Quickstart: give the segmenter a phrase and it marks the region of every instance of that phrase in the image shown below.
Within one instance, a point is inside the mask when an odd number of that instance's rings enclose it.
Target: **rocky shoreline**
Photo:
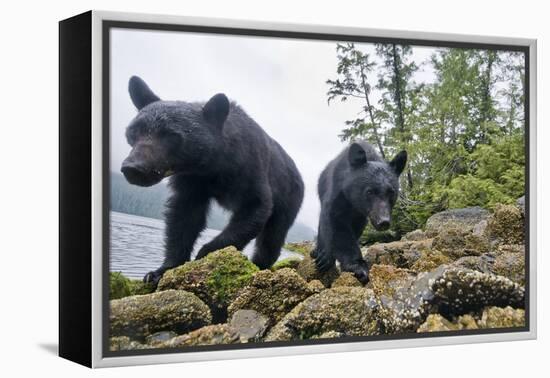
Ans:
[[[260,270],[232,246],[212,253],[203,259],[190,262],[166,272],[155,292],[147,285],[126,278],[119,273],[111,273],[110,310],[110,350],[123,350],[307,339],[446,331],[488,328],[525,326],[525,278],[524,212],[519,202],[518,206],[497,204],[493,212],[477,208],[451,210],[436,214],[429,219],[424,230],[417,230],[405,235],[400,241],[376,244],[363,248],[363,256],[370,266],[370,281],[364,288],[353,275],[335,268],[321,275],[309,255],[314,242],[288,244],[286,248],[300,254],[303,258],[291,258],[277,262],[270,270]]]

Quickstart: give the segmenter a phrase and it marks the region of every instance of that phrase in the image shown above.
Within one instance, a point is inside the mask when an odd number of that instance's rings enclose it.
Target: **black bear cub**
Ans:
[[[399,152],[391,162],[387,162],[380,157],[372,146],[364,141],[357,141],[349,146],[333,160],[327,166],[321,174],[318,184],[318,192],[321,203],[321,211],[316,249],[312,252],[318,271],[325,271],[333,267],[337,259],[342,271],[353,272],[362,283],[368,283],[368,267],[362,256],[358,241],[368,221],[378,230],[385,230],[389,228],[391,219],[391,212],[397,198],[399,189],[399,176],[404,169],[407,159],[406,151]]]
[[[121,171],[131,184],[146,186],[154,185],[169,175],[172,194],[168,201],[165,216],[165,260],[157,270],[145,274],[144,281],[156,284],[166,270],[180,265],[189,260],[197,237],[205,227],[210,203],[214,200],[233,213],[228,224],[222,232],[198,251],[197,259],[221,248],[232,245],[240,250],[256,237],[256,243],[252,261],[262,269],[270,267],[277,259],[289,229],[293,223],[301,205],[304,189],[301,177],[293,161],[279,144],[265,133],[260,126],[237,105],[229,100],[224,94],[216,94],[207,103],[191,103],[180,101],[162,101],[153,93],[142,79],[135,76],[129,80],[129,94],[139,112],[127,127],[126,136],[132,150],[122,164]]]

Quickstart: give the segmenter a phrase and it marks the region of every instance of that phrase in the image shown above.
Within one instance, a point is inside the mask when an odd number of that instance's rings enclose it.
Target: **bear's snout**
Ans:
[[[137,163],[133,161],[125,160],[122,164],[121,171],[125,177],[130,184],[142,186],[150,186],[155,184],[159,182],[162,178],[162,174],[148,169],[142,165]]]
[[[385,231],[389,229],[390,225],[390,220],[389,218],[385,218],[385,219],[378,220],[375,224],[373,221],[373,224],[374,228],[378,231]]]

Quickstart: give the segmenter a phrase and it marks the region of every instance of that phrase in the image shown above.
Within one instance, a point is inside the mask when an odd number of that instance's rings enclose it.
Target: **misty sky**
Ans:
[[[226,36],[177,32],[139,31],[124,29],[111,29],[111,171],[119,172],[121,163],[130,150],[124,135],[125,128],[137,112],[130,99],[127,90],[129,77],[137,75],[144,79],[155,93],[163,100],[206,101],[214,94],[222,92],[235,101],[273,138],[278,141],[293,159],[302,175],[306,188],[304,200],[297,220],[316,230],[320,206],[316,191],[317,180],[322,170],[346,145],[338,138],[346,120],[356,118],[362,104],[355,101],[327,103],[327,79],[336,79],[336,42],[236,36]],[[430,48],[414,47],[413,59],[419,64],[427,59],[435,50]],[[429,67],[422,67],[413,79],[419,82],[431,82],[434,76]],[[374,53],[374,46],[369,44],[355,44],[363,50]],[[372,100],[375,104],[379,98],[374,92]],[[377,79],[375,75],[370,82],[374,86]]]

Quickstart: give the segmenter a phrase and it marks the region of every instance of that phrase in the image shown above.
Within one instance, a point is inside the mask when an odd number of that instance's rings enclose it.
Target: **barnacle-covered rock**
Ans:
[[[269,270],[264,270],[256,273],[248,286],[243,289],[234,301],[230,305],[228,311],[230,316],[234,314],[237,310],[247,309],[256,311],[268,317],[271,324],[278,322],[286,313],[313,293],[308,286],[307,282],[292,269],[288,268],[284,268],[273,272]]]
[[[310,297],[298,305],[270,330],[265,340],[270,341],[305,339],[327,335],[327,332],[336,332],[345,336],[376,335],[381,333],[379,324],[374,314],[376,307],[372,290],[356,287],[338,287],[325,290]]]
[[[342,272],[338,278],[332,283],[331,287],[360,287],[362,286],[361,282],[357,279],[353,273],[349,272]]]
[[[269,327],[270,319],[254,310],[237,310],[232,316],[229,325],[239,334],[239,338],[242,343],[260,341]]]
[[[448,318],[478,311],[487,306],[495,306],[504,307],[509,305],[515,308],[524,308],[524,288],[504,277],[461,268],[444,265],[431,272],[419,273],[417,277],[405,282],[392,292],[383,292],[376,296],[379,305],[378,316],[387,333],[415,332],[425,320],[430,313],[438,313]]]
[[[187,334],[175,337],[159,345],[162,348],[177,348],[191,346],[208,345],[231,344],[240,343],[240,338],[238,332],[228,324],[215,324],[200,328]]]
[[[163,331],[173,331],[180,334],[199,328],[210,323],[212,318],[208,307],[194,294],[180,290],[168,290],[150,294],[127,297],[110,301],[110,312],[109,323],[111,336],[127,336],[131,338],[140,340],[156,332]]]
[[[459,317],[453,322],[446,319],[442,316],[438,314],[430,314],[427,318],[425,322],[421,324],[417,331],[418,333],[429,332],[451,331],[455,330],[472,329],[477,329],[479,328],[475,318],[468,314]]]

